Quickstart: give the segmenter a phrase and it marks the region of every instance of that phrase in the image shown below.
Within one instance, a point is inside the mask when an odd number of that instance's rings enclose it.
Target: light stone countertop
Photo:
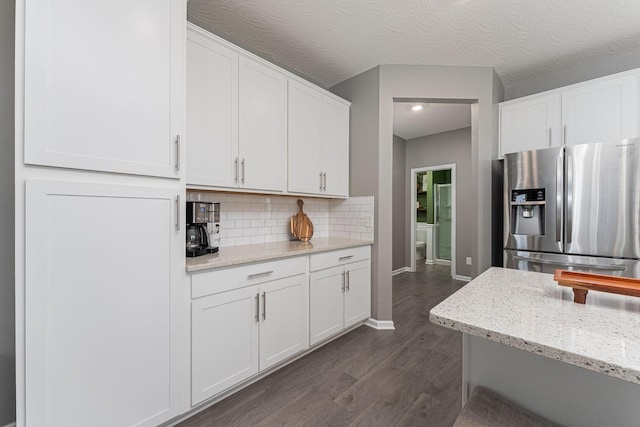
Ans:
[[[585,305],[574,303],[572,289],[559,286],[553,279],[553,275],[492,267],[431,310],[430,319],[433,323],[471,335],[475,336],[632,382],[640,384],[640,298],[589,291]]]
[[[371,245],[372,241],[330,237],[331,238],[313,238],[310,242],[292,241],[286,241],[230,247],[221,247],[219,253],[190,258],[186,258],[186,272],[192,272],[263,261],[302,255],[353,247]]]

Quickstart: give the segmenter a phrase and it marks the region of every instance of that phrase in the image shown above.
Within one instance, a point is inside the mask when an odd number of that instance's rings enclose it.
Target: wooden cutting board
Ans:
[[[303,206],[304,202],[299,198],[297,202],[300,209],[296,215],[292,216],[290,222],[291,232],[293,236],[304,242],[309,241],[313,235],[314,230],[313,225],[311,221],[308,217],[303,211]]]
[[[572,287],[574,294],[574,302],[582,304],[585,304],[587,294],[589,290],[611,293],[640,297],[640,279],[578,272],[563,270],[555,270],[554,279],[561,286]]]

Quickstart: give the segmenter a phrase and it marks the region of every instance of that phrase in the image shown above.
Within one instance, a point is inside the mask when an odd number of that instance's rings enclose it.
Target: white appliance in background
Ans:
[[[505,267],[550,273],[561,269],[640,278],[640,138],[608,143],[587,144],[522,152],[505,155],[504,173],[504,259]]]

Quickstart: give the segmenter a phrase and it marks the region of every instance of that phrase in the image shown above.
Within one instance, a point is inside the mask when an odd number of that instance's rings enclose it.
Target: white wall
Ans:
[[[471,169],[474,216],[471,245],[474,261],[471,271],[472,278],[491,266],[491,183],[492,159],[497,157],[497,134],[498,128],[497,103],[502,101],[503,87],[492,67],[469,67],[414,65],[382,65],[330,88],[333,92],[351,101],[351,195],[373,194],[376,198],[375,243],[372,249],[372,316],[378,320],[392,320],[392,300],[391,283],[393,240],[393,98],[448,100],[454,99],[477,103],[472,106],[472,118]],[[367,193],[359,193],[366,188]]]
[[[409,177],[412,168],[435,166],[447,164],[456,164],[456,275],[471,276],[471,267],[466,264],[465,260],[467,256],[475,257],[472,247],[471,237],[476,226],[474,219],[473,184],[471,177],[471,127],[460,129],[412,139],[406,141],[406,160],[404,170],[405,176]],[[411,212],[407,210],[405,214],[405,239],[402,243],[409,258],[411,247],[410,237],[411,229]],[[411,181],[407,180],[404,191],[408,201],[411,196]],[[404,261],[410,264],[410,258]]]
[[[395,135],[394,134],[393,149],[393,253],[392,268],[395,270],[410,266],[410,260],[406,251],[408,236],[406,230],[407,219],[406,218],[408,200],[413,200],[406,198],[405,189],[407,182],[407,175],[405,172],[405,163],[406,157],[405,140]]]
[[[14,264],[14,124],[14,29],[15,1],[0,1],[0,426],[13,422],[15,417],[15,322],[14,299],[15,295]]]

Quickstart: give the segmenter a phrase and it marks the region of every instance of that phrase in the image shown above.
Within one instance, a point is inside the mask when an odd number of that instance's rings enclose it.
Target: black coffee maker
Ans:
[[[186,257],[195,257],[212,253],[218,252],[218,247],[211,244],[208,228],[209,224],[219,224],[219,203],[199,202],[187,202],[186,207],[187,226],[186,229]]]

